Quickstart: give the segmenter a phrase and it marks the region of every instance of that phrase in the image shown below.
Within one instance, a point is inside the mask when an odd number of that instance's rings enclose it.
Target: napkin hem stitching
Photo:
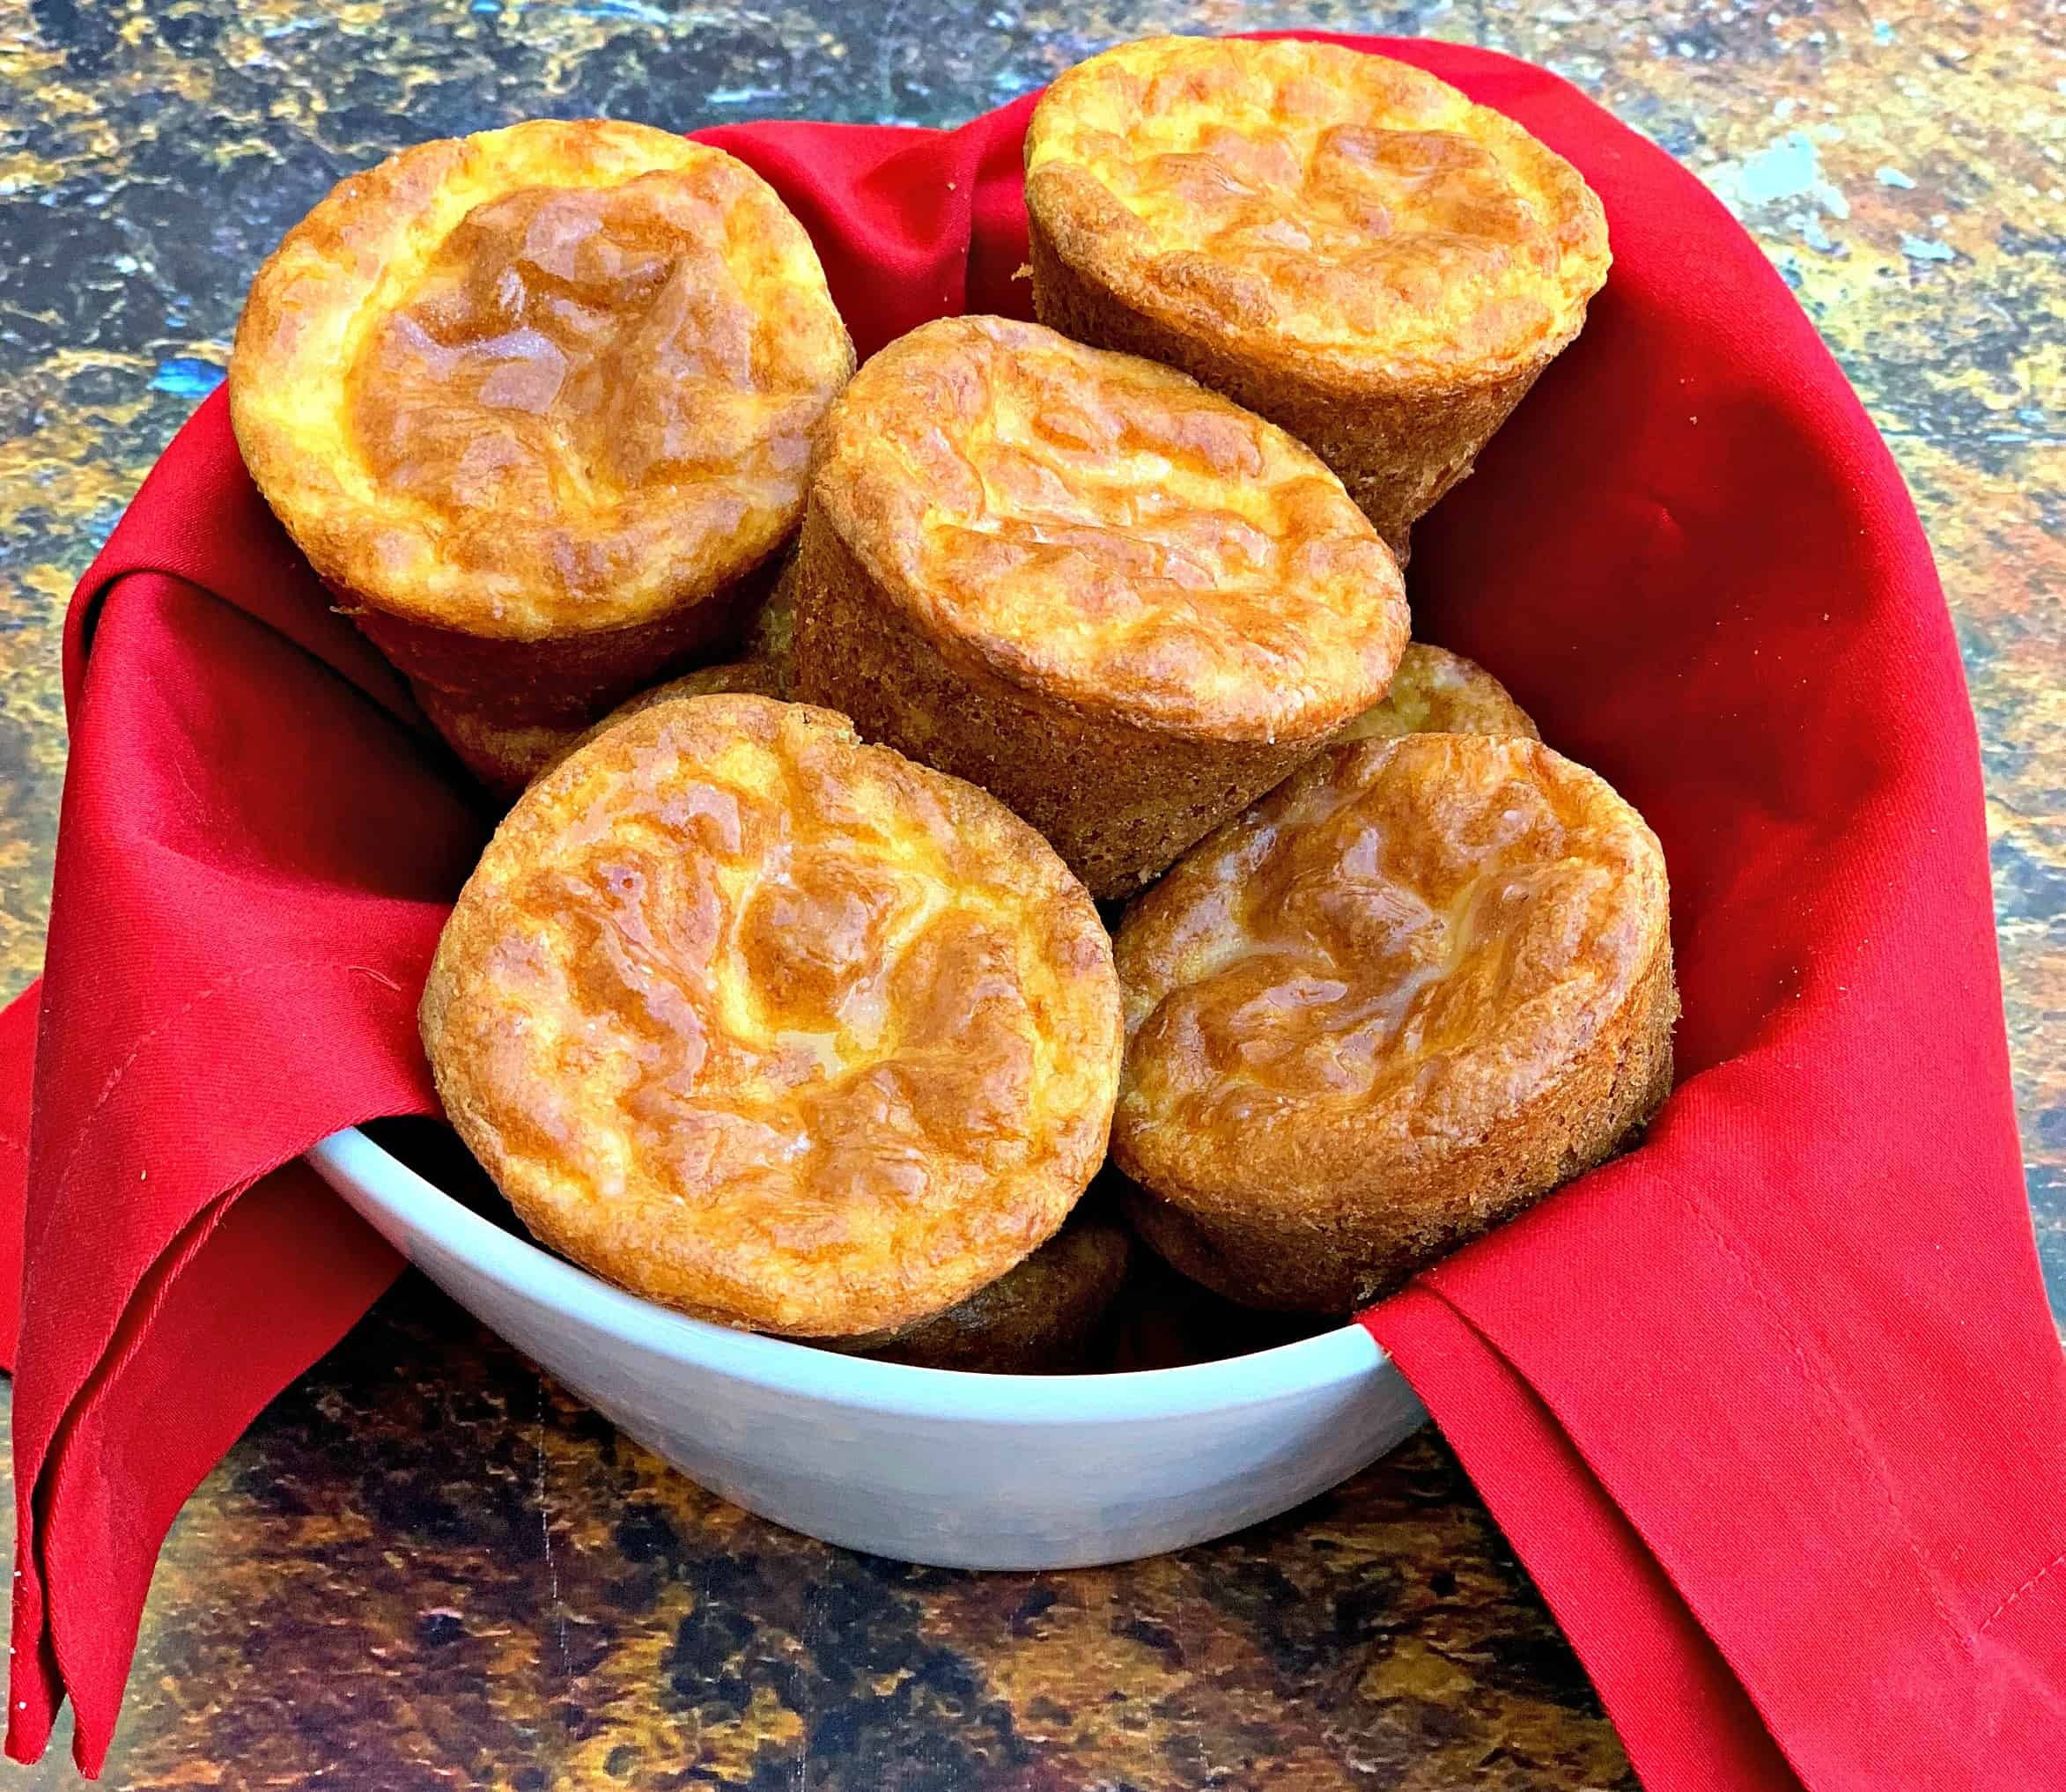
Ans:
[[[87,1136],[98,1117],[114,1097],[123,1080],[148,1047],[198,1007],[232,985],[253,977],[288,969],[327,969],[361,972],[380,977],[371,968],[329,957],[305,956],[245,965],[208,984],[173,1014],[162,1019],[135,1041],[127,1057],[112,1073],[92,1106],[78,1122],[64,1165],[51,1187],[50,1203],[55,1204],[64,1195],[85,1148]]]
[[[1757,1265],[1747,1257],[1708,1211],[1697,1195],[1690,1195],[1686,1206],[1730,1260],[1791,1353],[1807,1385],[1819,1394],[1831,1410],[1856,1463],[1879,1495],[1917,1568],[1936,1613],[1969,1661],[1973,1656],[1973,1634],[1956,1620],[1882,1470],[1877,1469],[1853,1421],[1828,1381],[1811,1366],[1802,1341],[1766,1287]]]
[[[2013,1591],[2006,1596],[1979,1628],[1975,1635],[1984,1635],[1993,1624],[2022,1597],[2047,1578],[2054,1569],[2066,1564],[2066,1549],[2062,1551]]]

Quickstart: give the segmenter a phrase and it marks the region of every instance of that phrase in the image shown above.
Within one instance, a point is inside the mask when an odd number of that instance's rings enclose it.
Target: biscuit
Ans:
[[[465,761],[491,788],[510,794],[553,769],[601,729],[657,702],[695,696],[739,692],[785,698],[790,694],[789,640],[793,627],[793,559],[790,558],[748,631],[746,658],[702,667],[640,691],[586,728],[537,726],[504,731],[463,711],[436,715],[436,724],[450,741],[465,742]]]
[[[1083,889],[1031,829],[974,787],[858,741],[845,719],[807,706],[731,694],[658,703],[605,730],[521,796],[491,840],[444,930],[421,1005],[422,1034],[448,1118],[526,1225],[542,1243],[633,1292],[707,1320],[811,1338],[897,1331],[951,1307],[1003,1275],[1054,1234],[1103,1161],[1123,1039],[1109,940]]]
[[[1127,1276],[1131,1237],[1122,1224],[1078,1209],[1058,1234],[1006,1274],[948,1310],[886,1339],[842,1346],[881,1360],[943,1369],[999,1374],[1047,1374],[1089,1368],[1106,1318]]]
[[[255,483],[339,603],[416,685],[426,712],[485,779],[505,792],[520,785],[528,759],[672,667],[718,654],[738,638],[800,517],[812,433],[853,365],[852,349],[805,231],[761,177],[724,152],[646,126],[548,120],[413,147],[340,184],[286,238],[254,281],[237,333],[228,378],[232,424]]]
[[[654,686],[630,698],[587,729],[562,739],[547,752],[532,781],[550,772],[573,753],[617,723],[662,703],[709,695],[743,694],[776,697],[782,696],[781,682],[774,667],[764,660],[752,658],[703,667]]]
[[[1459,733],[1539,739],[1539,730],[1499,682],[1476,662],[1441,648],[1417,642],[1407,645],[1384,698],[1339,732],[1335,744],[1366,739],[1388,739],[1415,733]]]
[[[1532,741],[1463,734],[1415,734],[1332,748],[1191,852],[1125,915],[1115,943],[1130,1038],[1111,1142],[1115,1162],[1137,1186],[1126,1210],[1144,1239],[1177,1268],[1230,1298],[1262,1307],[1343,1313],[1395,1289],[1417,1271],[1607,1157],[1645,1123],[1670,1089],[1675,995],[1664,857],[1648,825],[1601,778]]]
[[[1300,41],[1160,38],[1119,46],[1067,70],[1034,110],[1024,151],[1036,314],[1070,336],[1179,366],[1305,440],[1327,461],[1403,560],[1411,524],[1458,480],[1543,369],[1577,335],[1610,262],[1602,207],[1575,169],[1516,125],[1416,68],[1339,46]]]
[[[1037,325],[977,315],[927,323],[873,357],[835,405],[822,433],[798,551],[793,658],[796,695],[850,714],[864,735],[984,785],[1034,824],[1100,898],[1130,893],[1226,815],[1268,788],[1383,693],[1406,640],[1407,612],[1393,557],[1326,467],[1284,432],[1169,368],[1087,348]]]

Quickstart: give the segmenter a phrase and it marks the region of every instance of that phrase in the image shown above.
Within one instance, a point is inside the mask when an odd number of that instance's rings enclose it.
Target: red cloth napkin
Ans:
[[[1412,586],[1420,631],[1488,662],[1565,751],[1604,771],[1656,824],[1671,864],[1682,991],[1681,1086],[1645,1143],[1365,1316],[1423,1396],[1579,1649],[1649,1788],[2030,1788],[2066,1778],[2066,1371],[2036,1271],[2009,1096],[1975,742],[1951,627],[1915,515],[1885,449],[1779,278],[1699,182],[1553,77],[1495,55],[1443,45],[1351,40],[1420,63],[1514,116],[1579,165],[1607,204],[1617,264],[1590,325],[1417,539]],[[432,1109],[412,1012],[438,927],[483,829],[393,675],[325,602],[240,471],[218,395],[183,430],[78,591],[65,643],[71,749],[44,990],[0,1015],[0,1197],[24,1234],[15,1434],[19,1532],[9,1751],[33,1759],[68,1693],[87,1772],[106,1752],[154,1554],[176,1507],[258,1408],[348,1327],[395,1271],[392,1257],[292,1161],[316,1138],[361,1117]],[[1019,103],[955,132],[777,124],[707,133],[767,173],[809,225],[862,352],[941,311],[1025,311]]]

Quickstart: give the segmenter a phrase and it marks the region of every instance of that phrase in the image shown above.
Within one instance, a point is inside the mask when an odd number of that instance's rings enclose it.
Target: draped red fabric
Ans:
[[[1506,57],[1447,45],[1349,40],[1420,63],[1511,114],[1577,164],[1606,203],[1617,262],[1587,330],[1417,536],[1410,582],[1418,631],[1490,665],[1567,753],[1597,768],[1642,808],[1666,845],[1683,998],[1679,1087],[1645,1142],[1363,1316],[1420,1391],[1576,1646],[1650,1788],[2018,1788],[2060,1783],[2066,1721],[2066,1371],[2037,1272],[2010,1102],[1975,740],[1951,626],[1914,511],[1883,444],[1780,279],[1699,182],[1557,78]],[[0,1020],[0,1249],[20,1251],[15,1430],[18,1538],[8,1750],[33,1759],[69,1695],[83,1769],[107,1749],[158,1545],[178,1506],[255,1412],[350,1326],[395,1270],[389,1253],[295,1161],[318,1137],[367,1117],[434,1110],[413,1013],[437,930],[486,826],[394,675],[325,601],[243,475],[218,394],[171,446],[75,597],[65,644],[70,756],[45,979]],[[954,132],[804,124],[729,127],[706,134],[764,172],[809,226],[862,353],[945,311],[1026,311],[1020,102]]]

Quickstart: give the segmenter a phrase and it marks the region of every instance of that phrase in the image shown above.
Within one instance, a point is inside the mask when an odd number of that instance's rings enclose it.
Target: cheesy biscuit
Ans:
[[[1125,914],[1115,944],[1130,1039],[1112,1141],[1114,1160],[1140,1189],[1127,1210],[1143,1236],[1174,1265],[1225,1295],[1257,1306],[1342,1313],[1392,1290],[1428,1264],[1607,1157],[1648,1119],[1669,1091],[1676,1013],[1665,868],[1657,841],[1638,814],[1597,776],[1531,740],[1426,734],[1332,748],[1197,848]]]
[[[690,1314],[743,1327],[817,1338],[896,1331],[951,1307],[1001,1276],[1055,1234],[1103,1161],[1122,1041],[1110,943],[1088,895],[1033,830],[974,787],[860,741],[842,717],[756,696],[725,694],[658,703],[609,726],[523,793],[491,840],[445,927],[421,1006],[423,1037],[450,1121],[534,1235],[601,1276]]]
[[[878,353],[858,373],[825,422],[799,545],[792,654],[795,695],[849,714],[865,735],[984,785],[1037,827],[1100,898],[1133,891],[1218,822],[1269,787],[1383,694],[1407,638],[1407,609],[1393,557],[1326,467],[1283,431],[1167,367],[1087,348],[1035,324],[975,315],[929,322]]]
[[[1511,122],[1416,68],[1338,45],[1163,37],[1119,46],[1065,72],[1035,108],[1024,149],[1036,312],[1041,320],[1087,342],[1168,361],[1282,425],[1326,459],[1403,560],[1411,523],[1457,481],[1549,361],[1576,336],[1610,264],[1603,210],[1575,169]]]
[[[230,401],[237,439],[258,488],[343,607],[413,682],[426,712],[487,782],[509,792],[565,736],[663,671],[725,648],[741,631],[800,515],[813,431],[853,366],[852,349],[808,236],[771,188],[735,158],[655,129],[602,121],[544,121],[413,147],[342,183],[287,235],[253,283],[230,361]]]

